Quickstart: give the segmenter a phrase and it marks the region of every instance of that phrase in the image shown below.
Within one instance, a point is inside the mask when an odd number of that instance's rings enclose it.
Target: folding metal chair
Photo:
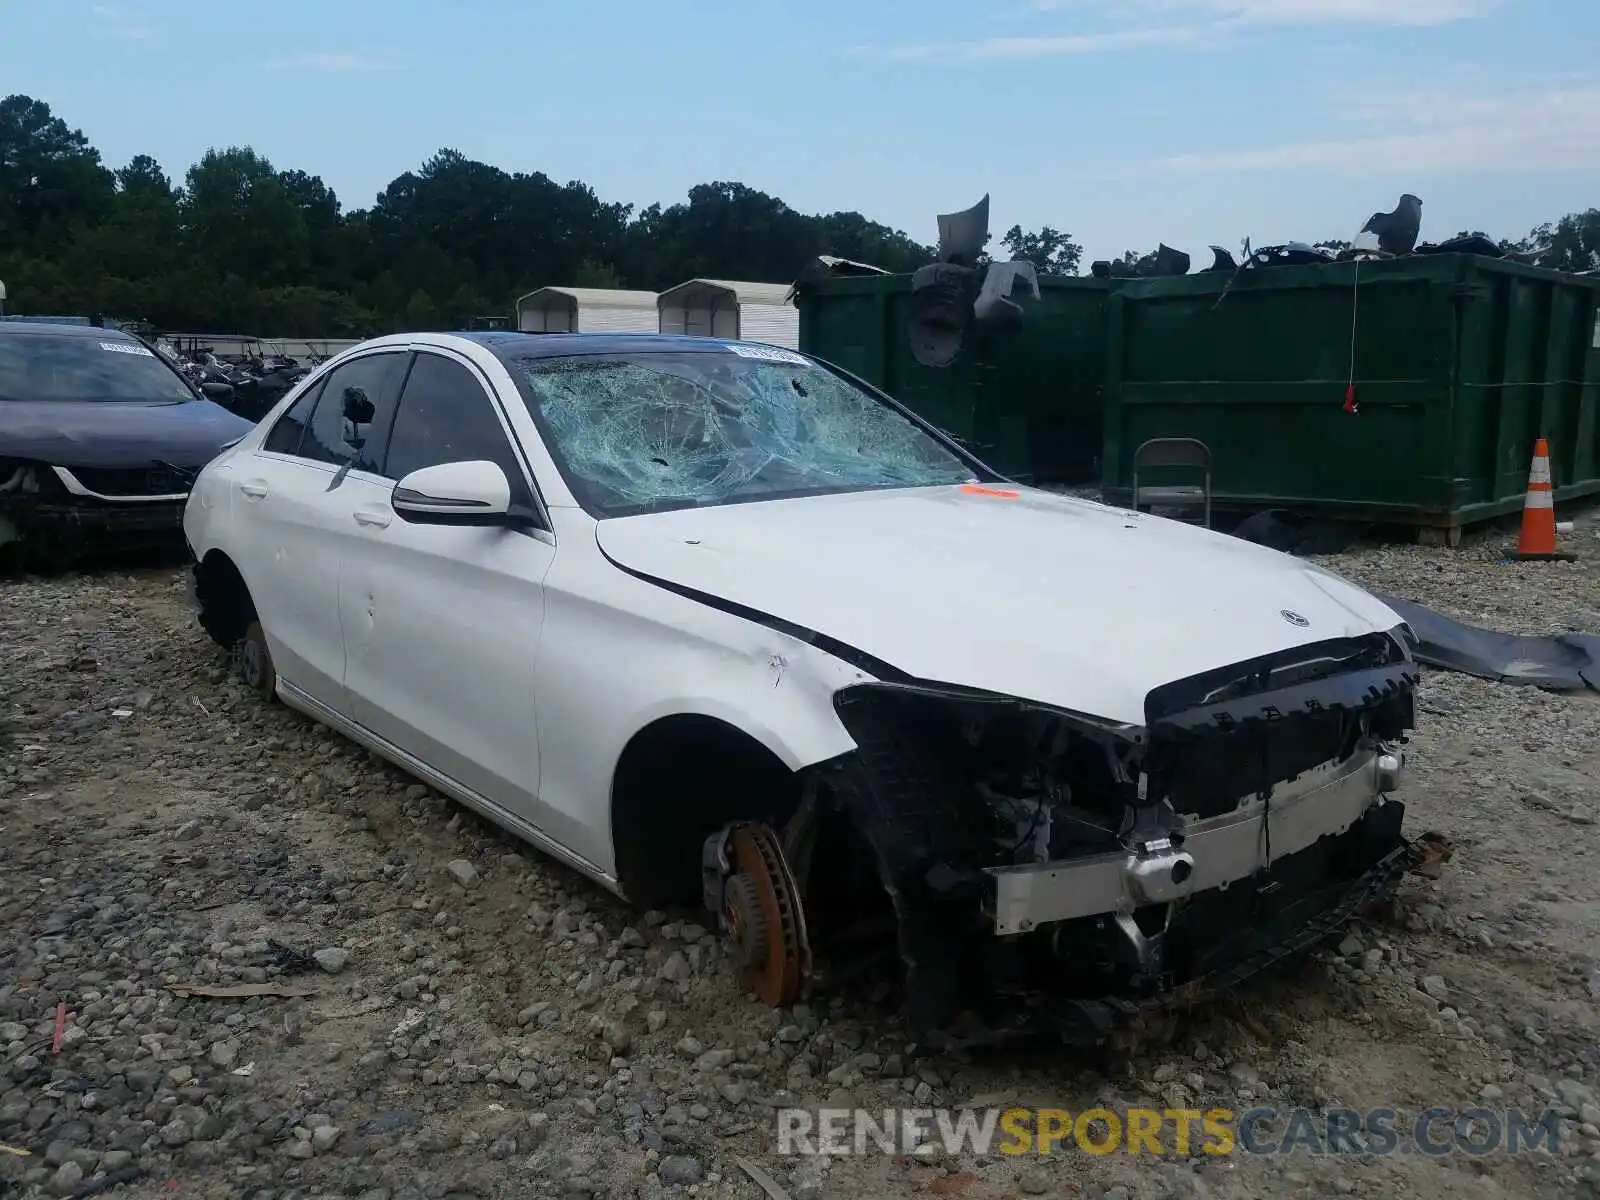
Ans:
[[[1204,527],[1211,527],[1212,475],[1212,456],[1209,447],[1201,440],[1190,438],[1159,438],[1146,441],[1137,448],[1133,456],[1132,508],[1139,512],[1144,505],[1185,509],[1202,508]],[[1170,468],[1188,468],[1202,475],[1202,483],[1144,483],[1141,477],[1152,469],[1165,471]]]

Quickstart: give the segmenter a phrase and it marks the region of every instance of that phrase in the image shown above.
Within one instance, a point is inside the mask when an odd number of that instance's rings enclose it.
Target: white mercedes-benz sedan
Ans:
[[[914,1029],[946,1032],[956,1016],[994,1030],[1024,1021],[1094,1041],[1127,1015],[1214,991],[1315,946],[1392,890],[1411,859],[1396,788],[1418,675],[1398,616],[1367,593],[1312,564],[1201,528],[1016,485],[865,382],[801,353],[738,341],[648,335],[403,334],[371,340],[328,361],[198,476],[185,515],[202,627],[238,656],[247,683],[349,736],[641,907],[693,899],[711,911],[759,996],[776,1005],[862,970],[891,972]]]

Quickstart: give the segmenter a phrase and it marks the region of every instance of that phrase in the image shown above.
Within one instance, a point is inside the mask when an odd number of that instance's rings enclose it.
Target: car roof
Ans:
[[[128,341],[137,343],[137,339],[119,329],[89,325],[58,322],[28,321],[0,318],[0,334],[67,336],[88,339]]]
[[[723,351],[731,344],[739,344],[741,340],[643,332],[633,333],[568,333],[540,334],[511,331],[470,331],[450,335],[477,342],[502,359],[511,358],[523,359],[620,354]]]

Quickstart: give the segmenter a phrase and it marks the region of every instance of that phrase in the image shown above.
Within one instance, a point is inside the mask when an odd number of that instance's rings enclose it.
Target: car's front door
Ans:
[[[392,414],[393,397],[408,355],[401,350],[362,355],[339,365],[280,416],[258,450],[238,463],[231,475],[235,509],[250,535],[240,539],[240,568],[253,599],[280,678],[329,708],[343,713],[344,650],[338,603],[338,563],[351,519],[352,493],[341,486],[363,453],[364,433],[382,436],[384,422],[375,419],[367,429],[350,425],[342,404],[347,395],[367,397],[376,416]]]
[[[544,611],[542,581],[554,555],[554,538],[544,530],[414,524],[396,515],[386,493],[369,486],[356,537],[343,559],[339,591],[346,650],[345,687],[349,712],[365,728],[549,835],[562,839],[537,812],[538,744],[533,706],[533,673]],[[403,385],[382,466],[391,485],[413,470],[448,462],[488,459],[502,466],[511,484],[513,504],[527,512],[534,508],[532,480],[491,385],[467,360],[442,351],[418,349]]]

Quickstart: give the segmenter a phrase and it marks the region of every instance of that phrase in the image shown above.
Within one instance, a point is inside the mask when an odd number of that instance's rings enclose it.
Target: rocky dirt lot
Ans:
[[[860,1003],[826,1000],[776,1013],[749,999],[719,946],[689,913],[636,913],[302,717],[247,695],[186,610],[183,572],[170,566],[0,583],[0,1195],[204,1197],[760,1197],[739,1160],[761,1164],[788,1197],[1044,1195],[1132,1200],[1281,1196],[1454,1197],[1587,1196],[1600,1169],[1600,1048],[1595,1041],[1600,974],[1600,703],[1429,672],[1406,788],[1411,833],[1441,829],[1457,848],[1438,881],[1409,877],[1392,916],[1361,927],[1293,978],[1261,982],[1192,1016],[1171,1040],[1110,1063],[1046,1048],[958,1057],[910,1047],[892,1017]],[[1266,1156],[1193,1154],[1020,1157],[786,1159],[775,1154],[775,1106],[944,1106],[971,1103],[1085,1107],[1395,1106],[1405,1116],[1434,1105],[1561,1112],[1563,1136],[1555,1154]],[[1579,513],[1580,565],[1505,567],[1500,533],[1451,550],[1389,545],[1327,560],[1364,583],[1511,631],[1600,630],[1600,513]],[[186,988],[275,983],[289,996],[206,997]]]

